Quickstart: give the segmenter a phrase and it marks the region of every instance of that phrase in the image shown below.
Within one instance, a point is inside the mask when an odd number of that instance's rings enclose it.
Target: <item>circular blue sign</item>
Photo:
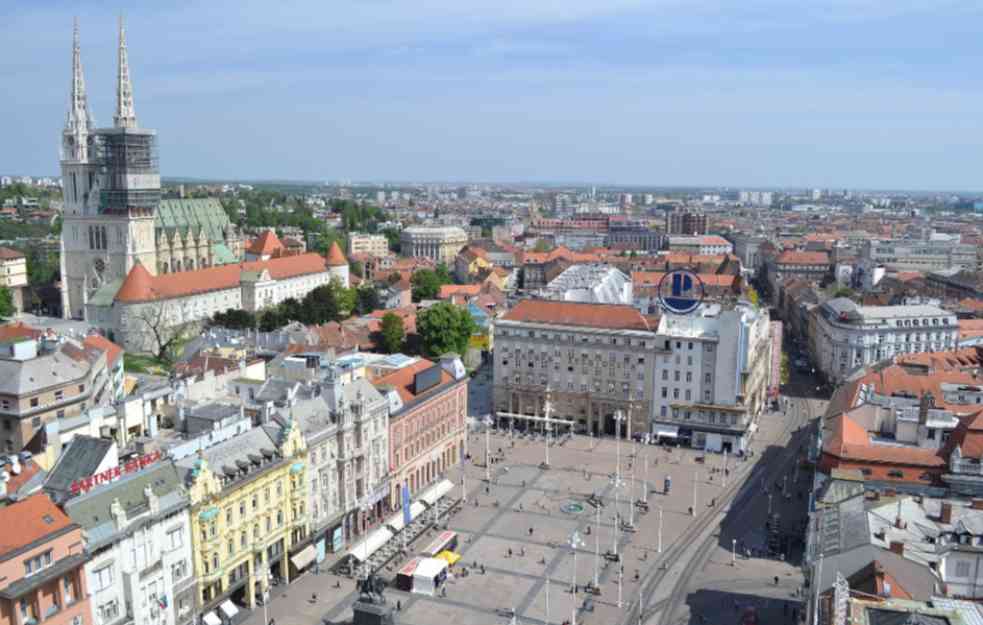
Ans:
[[[665,274],[659,282],[658,291],[659,302],[663,309],[671,313],[683,315],[691,313],[697,309],[702,302],[705,295],[704,286],[697,274],[691,271],[683,269],[678,269]]]

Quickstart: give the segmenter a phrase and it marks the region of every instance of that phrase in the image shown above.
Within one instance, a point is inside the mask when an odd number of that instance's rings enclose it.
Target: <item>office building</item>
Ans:
[[[468,235],[461,227],[444,227],[413,226],[403,230],[400,235],[401,249],[401,255],[411,257],[420,257],[429,259],[437,263],[445,263],[448,267],[452,266],[457,255],[468,242]]]
[[[668,211],[666,214],[666,233],[670,235],[702,235],[707,233],[708,227],[708,223],[706,214],[686,211]]]
[[[388,239],[383,235],[378,234],[356,233],[350,233],[348,239],[348,255],[363,254],[378,258],[389,255],[389,250]]]

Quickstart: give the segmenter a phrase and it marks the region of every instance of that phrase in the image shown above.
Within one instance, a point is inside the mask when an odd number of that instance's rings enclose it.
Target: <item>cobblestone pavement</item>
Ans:
[[[492,455],[501,447],[506,460],[493,464],[492,484],[484,483],[484,435],[473,434],[468,444],[474,461],[465,467],[468,495],[448,521],[449,528],[459,532],[461,561],[454,568],[445,596],[429,597],[387,588],[386,597],[392,605],[400,604],[397,623],[408,625],[510,623],[513,608],[520,623],[562,623],[578,608],[577,624],[611,625],[621,621],[628,603],[637,598],[639,577],[659,565],[660,524],[663,554],[694,520],[689,508],[696,502],[697,514],[703,514],[722,490],[724,456],[679,449],[670,450],[622,441],[619,446],[614,440],[574,436],[560,446],[550,447],[550,468],[542,468],[546,453],[543,442],[517,438],[513,446],[507,436],[490,436]],[[305,574],[287,587],[277,587],[266,613],[258,607],[245,621],[247,625],[263,625],[271,618],[279,625],[312,625],[320,620],[343,621],[350,617],[355,594],[354,581],[327,573]],[[763,416],[755,447],[759,453],[783,427],[780,415]],[[727,460],[732,482],[749,474],[753,463],[737,461],[732,457]],[[618,608],[619,566],[604,555],[617,549],[622,562],[621,589],[622,608]],[[409,546],[408,553],[415,554],[436,535],[431,529]],[[624,522],[633,521],[633,530],[621,532],[615,546],[615,509]],[[449,496],[461,499],[461,470],[457,468],[448,477],[458,485]],[[623,486],[617,490],[612,479],[620,452]],[[392,562],[381,572],[388,582],[404,562]],[[600,517],[587,500],[593,494],[603,500]],[[576,530],[581,540],[575,557],[568,540]],[[593,582],[596,574],[600,594],[585,593],[582,587]],[[645,497],[649,503],[648,513],[628,502]],[[663,494],[663,479],[671,476],[672,491]],[[579,586],[577,594],[570,592],[574,581]]]

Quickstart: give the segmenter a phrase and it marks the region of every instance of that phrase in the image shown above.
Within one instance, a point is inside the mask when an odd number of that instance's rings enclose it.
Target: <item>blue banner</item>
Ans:
[[[405,483],[401,490],[402,508],[404,526],[409,526],[412,521],[410,507],[410,495],[408,487]]]

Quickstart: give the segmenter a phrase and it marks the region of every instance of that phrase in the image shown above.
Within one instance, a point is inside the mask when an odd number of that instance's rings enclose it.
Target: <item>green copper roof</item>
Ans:
[[[159,229],[185,229],[190,228],[197,233],[199,227],[204,231],[210,242],[214,243],[223,241],[224,229],[231,223],[219,200],[212,198],[201,199],[162,199],[156,213],[155,226]]]
[[[105,307],[111,307],[113,303],[116,294],[122,285],[123,279],[116,279],[108,282],[102,286],[93,294],[88,298],[87,303],[89,305]]]
[[[226,243],[212,243],[212,247],[213,265],[221,265],[235,263],[239,262],[231,250],[224,244]]]

